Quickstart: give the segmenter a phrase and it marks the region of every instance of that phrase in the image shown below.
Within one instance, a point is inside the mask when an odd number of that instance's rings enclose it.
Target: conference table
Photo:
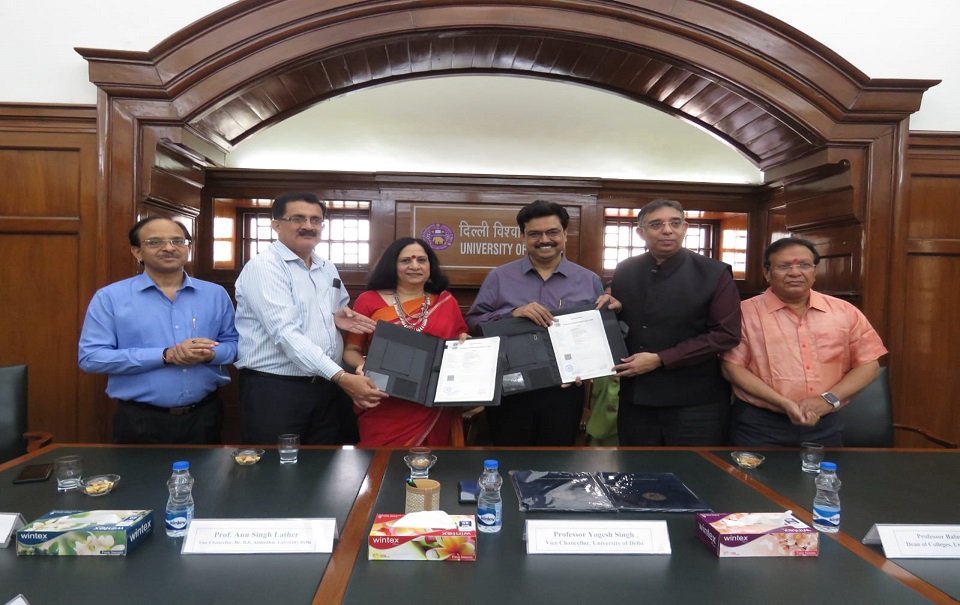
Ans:
[[[743,470],[733,466],[728,450],[713,448],[440,448],[429,476],[441,482],[441,509],[453,514],[473,514],[474,506],[458,504],[457,481],[477,479],[484,459],[498,459],[504,479],[502,532],[478,535],[476,562],[368,561],[366,543],[375,513],[403,513],[406,450],[303,447],[297,465],[280,465],[276,450],[271,448],[255,466],[237,466],[230,454],[232,447],[172,447],[59,444],[0,465],[0,512],[20,512],[28,522],[52,510],[153,509],[155,534],[124,557],[16,556],[15,544],[0,550],[0,604],[22,593],[31,605],[70,603],[216,604],[223,603],[346,604],[455,602],[508,604],[596,602],[751,603],[952,603],[960,601],[960,560],[886,559],[879,547],[862,545],[860,540],[873,523],[960,523],[960,452],[933,450],[828,450],[827,458],[839,465],[843,511],[840,534],[821,534],[819,557],[719,558],[695,536],[694,513],[612,513],[619,520],[666,520],[671,543],[670,555],[527,555],[523,532],[525,519],[611,520],[611,513],[522,513],[508,477],[509,470],[617,471],[639,473],[673,473],[717,512],[769,512],[791,510],[809,525],[814,477],[801,472],[797,450],[761,450],[767,460],[757,469]],[[180,554],[183,540],[165,537],[162,520],[171,463],[189,459],[195,480],[196,518],[335,518],[340,534],[331,554]],[[77,492],[58,493],[54,481],[14,485],[10,482],[25,464],[50,461],[66,453],[83,455],[85,473],[114,472],[123,477],[114,492],[95,499]]]

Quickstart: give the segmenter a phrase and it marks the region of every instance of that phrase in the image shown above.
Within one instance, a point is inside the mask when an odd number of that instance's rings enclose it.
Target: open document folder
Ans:
[[[364,373],[383,391],[394,397],[429,406],[461,406],[500,405],[502,372],[500,367],[502,338],[470,338],[462,344],[455,340],[445,340],[379,320],[364,365]]]
[[[620,325],[614,313],[608,309],[596,310],[591,306],[553,311],[555,322],[548,330],[524,318],[510,318],[486,323],[481,326],[485,337],[500,336],[504,341],[503,393],[510,394],[545,388],[575,381],[578,376],[583,380],[614,374],[612,367],[628,355]]]

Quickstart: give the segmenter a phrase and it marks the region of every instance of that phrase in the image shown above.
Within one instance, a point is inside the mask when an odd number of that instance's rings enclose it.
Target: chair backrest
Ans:
[[[894,447],[894,433],[892,405],[887,368],[881,367],[878,377],[861,391],[851,398],[850,402],[838,411],[843,423],[842,438],[844,447]]]
[[[27,365],[21,365],[0,367],[0,463],[26,453],[26,443],[24,437],[28,425],[27,386]]]

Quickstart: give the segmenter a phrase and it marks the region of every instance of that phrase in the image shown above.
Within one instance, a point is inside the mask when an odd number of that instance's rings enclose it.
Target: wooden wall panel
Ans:
[[[899,365],[899,387],[896,391],[896,417],[900,422],[927,428],[954,441],[960,441],[960,382],[957,371],[960,366],[960,349],[956,346],[960,333],[960,308],[957,304],[955,284],[960,283],[960,254],[946,255],[910,255],[907,262],[907,279],[904,289],[909,293],[903,313],[903,321],[908,328],[904,331]],[[916,445],[915,438],[909,442],[903,435],[903,445]],[[945,290],[953,290],[952,296]]]
[[[4,166],[3,177],[0,181],[0,216],[11,217],[79,217],[80,160],[77,150],[67,150],[55,148],[35,148],[31,149],[0,149],[0,166]]]
[[[79,433],[78,389],[80,372],[77,366],[77,341],[82,319],[77,313],[81,298],[79,256],[80,237],[76,235],[12,234],[0,233],[0,258],[8,259],[0,269],[4,286],[0,291],[0,305],[5,319],[0,323],[1,365],[25,363],[29,364],[29,427],[33,429],[49,431],[60,441],[76,440]]]
[[[907,226],[907,238],[914,244],[918,244],[920,240],[960,240],[960,217],[960,175],[920,175],[911,177],[911,201]]]
[[[897,207],[897,228],[894,234],[894,262],[891,268],[891,281],[902,286],[893,290],[890,298],[892,334],[888,346],[891,350],[891,376],[896,420],[923,427],[954,441],[960,441],[960,374],[956,369],[960,360],[960,307],[956,305],[957,285],[960,280],[960,136],[956,133],[919,133],[910,134],[906,171],[908,191]],[[910,435],[898,435],[898,446],[925,445],[920,438]]]
[[[86,306],[104,275],[105,254],[100,242],[100,216],[97,210],[97,166],[96,109],[84,106],[0,105],[0,258],[6,259],[0,266],[0,306],[5,314],[0,326],[0,365],[26,363],[29,367],[29,429],[53,432],[56,441],[107,441],[109,412],[97,403],[97,393],[101,393],[106,382],[100,377],[86,375],[77,368],[77,344]]]

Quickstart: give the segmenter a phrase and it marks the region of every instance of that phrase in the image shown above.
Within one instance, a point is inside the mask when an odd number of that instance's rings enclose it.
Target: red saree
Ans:
[[[439,407],[434,408],[390,397],[381,400],[380,404],[372,409],[363,411],[356,407],[360,437],[359,447],[410,446],[441,446],[450,444],[451,419],[455,409]],[[427,312],[427,323],[422,332],[444,339],[455,339],[468,330],[455,298],[446,291],[438,295],[431,295],[431,304]],[[376,291],[366,291],[359,296],[353,308],[356,312],[366,315],[375,321],[382,320],[401,325],[399,318],[393,306],[385,302]],[[424,298],[419,298],[403,303],[403,309],[411,320],[419,320]],[[373,335],[346,334],[346,343],[361,346],[365,355]]]

